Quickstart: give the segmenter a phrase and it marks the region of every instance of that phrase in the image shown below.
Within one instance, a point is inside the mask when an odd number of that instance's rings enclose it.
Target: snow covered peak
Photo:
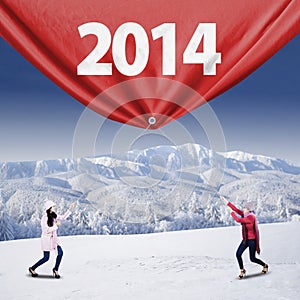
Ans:
[[[55,173],[68,172],[73,168],[73,164],[72,160],[68,159],[57,159],[55,160],[43,160],[37,161],[15,162],[8,162],[0,163],[0,179],[4,180],[5,179],[11,179],[26,178],[40,176],[44,176]]]
[[[293,164],[285,160],[261,155],[252,154],[240,151],[232,151],[221,154],[226,158],[227,162],[226,163],[228,168],[235,169],[242,172],[251,172],[261,170],[276,170],[292,174],[300,174],[300,167]]]
[[[143,150],[134,150],[117,157],[113,157],[109,155],[104,155],[99,157],[74,160],[68,159],[45,160],[26,162],[8,162],[0,163],[0,180],[47,176],[51,174],[64,173],[75,171],[88,170],[106,175],[112,178],[118,177],[117,175],[122,168],[122,174],[144,176],[150,173],[150,166],[158,166],[162,167],[168,171],[177,171],[186,168],[193,168],[198,167],[203,171],[216,166],[216,161],[220,161],[220,166],[240,172],[245,173],[250,173],[254,171],[267,170],[276,170],[291,174],[300,174],[300,167],[281,159],[274,158],[261,155],[256,155],[240,151],[234,151],[222,153],[208,149],[198,144],[190,143],[178,146],[159,146]]]

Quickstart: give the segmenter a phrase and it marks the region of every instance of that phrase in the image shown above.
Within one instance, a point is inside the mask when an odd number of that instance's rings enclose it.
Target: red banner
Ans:
[[[126,1],[78,0],[51,1],[45,0],[2,0],[0,4],[0,35],[42,72],[72,96],[101,115],[117,121],[140,127],[158,128],[194,109],[222,93],[236,84],[256,69],[295,36],[300,32],[300,0],[254,0],[250,1],[230,0],[197,0],[193,1],[135,0]]]

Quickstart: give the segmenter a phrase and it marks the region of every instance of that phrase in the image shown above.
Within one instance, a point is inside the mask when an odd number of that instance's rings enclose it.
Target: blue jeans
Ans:
[[[245,250],[249,247],[249,251],[250,261],[258,264],[262,266],[266,265],[265,264],[264,262],[257,258],[256,258],[255,254],[256,248],[256,242],[253,238],[252,240],[247,240],[245,243],[242,241],[237,250],[236,255],[240,269],[242,269],[244,268],[243,264],[242,255]]]
[[[50,256],[50,251],[44,251],[44,255],[42,259],[41,259],[35,264],[30,268],[33,270],[34,270],[49,260]],[[58,254],[56,259],[56,263],[54,268],[57,272],[60,264],[62,259],[63,253],[62,248],[59,246],[57,246],[57,250]]]

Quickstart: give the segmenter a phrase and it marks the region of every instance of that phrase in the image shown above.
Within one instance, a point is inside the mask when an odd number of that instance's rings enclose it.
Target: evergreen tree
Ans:
[[[85,209],[77,209],[73,215],[72,218],[73,219],[73,223],[81,233],[89,233],[91,232],[91,228],[89,224],[89,220],[88,215]],[[75,230],[76,232],[76,229]]]
[[[123,201],[125,202],[125,206],[123,216],[123,220],[126,221],[130,220],[131,214],[130,205],[128,199],[127,201]]]
[[[208,224],[214,227],[222,224],[220,210],[218,204],[215,202],[213,197],[209,197],[206,209],[205,210],[205,219],[206,219]]]
[[[14,238],[14,231],[11,218],[9,216],[7,213],[5,205],[1,200],[0,205],[0,240],[2,241],[9,240],[13,240]]]
[[[19,224],[24,224],[26,221],[26,217],[24,213],[24,209],[23,205],[24,206],[22,202],[20,205],[20,208],[16,218],[16,222]]]
[[[146,207],[145,211],[147,223],[148,225],[152,225],[155,224],[156,217],[155,216],[154,209],[153,211],[152,205],[150,201],[149,200],[146,204]]]
[[[203,210],[201,206],[201,204],[198,197],[196,192],[194,191],[191,196],[190,202],[189,202],[188,206],[188,210],[191,215],[196,214],[200,215],[203,214]]]
[[[262,205],[262,201],[263,200],[259,199],[257,201],[256,210],[255,208],[256,215],[261,216],[262,218],[263,209]]]
[[[287,212],[286,201],[282,198],[284,197],[280,196],[278,198],[277,205],[277,209],[276,214],[278,217],[280,221],[286,221],[288,216]]]

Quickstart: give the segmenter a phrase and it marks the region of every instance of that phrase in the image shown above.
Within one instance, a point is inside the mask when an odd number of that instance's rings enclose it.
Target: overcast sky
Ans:
[[[209,102],[210,107],[220,122],[224,135],[227,150],[238,150],[281,158],[289,160],[300,165],[300,77],[299,73],[300,65],[300,39],[299,34],[268,61],[245,80],[222,95]],[[54,84],[27,61],[0,37],[0,161],[20,161],[72,157],[72,144],[75,128],[85,107]],[[126,139],[126,130],[131,130],[116,122],[108,121],[99,116],[104,124],[98,142],[96,155],[111,149],[114,139]],[[155,132],[147,133],[141,131],[138,139],[130,143],[131,147],[149,146],[168,142],[168,137]],[[181,118],[178,122],[190,132],[196,142],[209,147],[209,139],[192,123],[195,116],[193,114]],[[175,143],[188,142],[184,136]],[[149,136],[148,142],[143,138],[143,134]],[[193,113],[201,113],[201,106]],[[174,127],[176,131],[176,125],[170,125],[169,130]]]

